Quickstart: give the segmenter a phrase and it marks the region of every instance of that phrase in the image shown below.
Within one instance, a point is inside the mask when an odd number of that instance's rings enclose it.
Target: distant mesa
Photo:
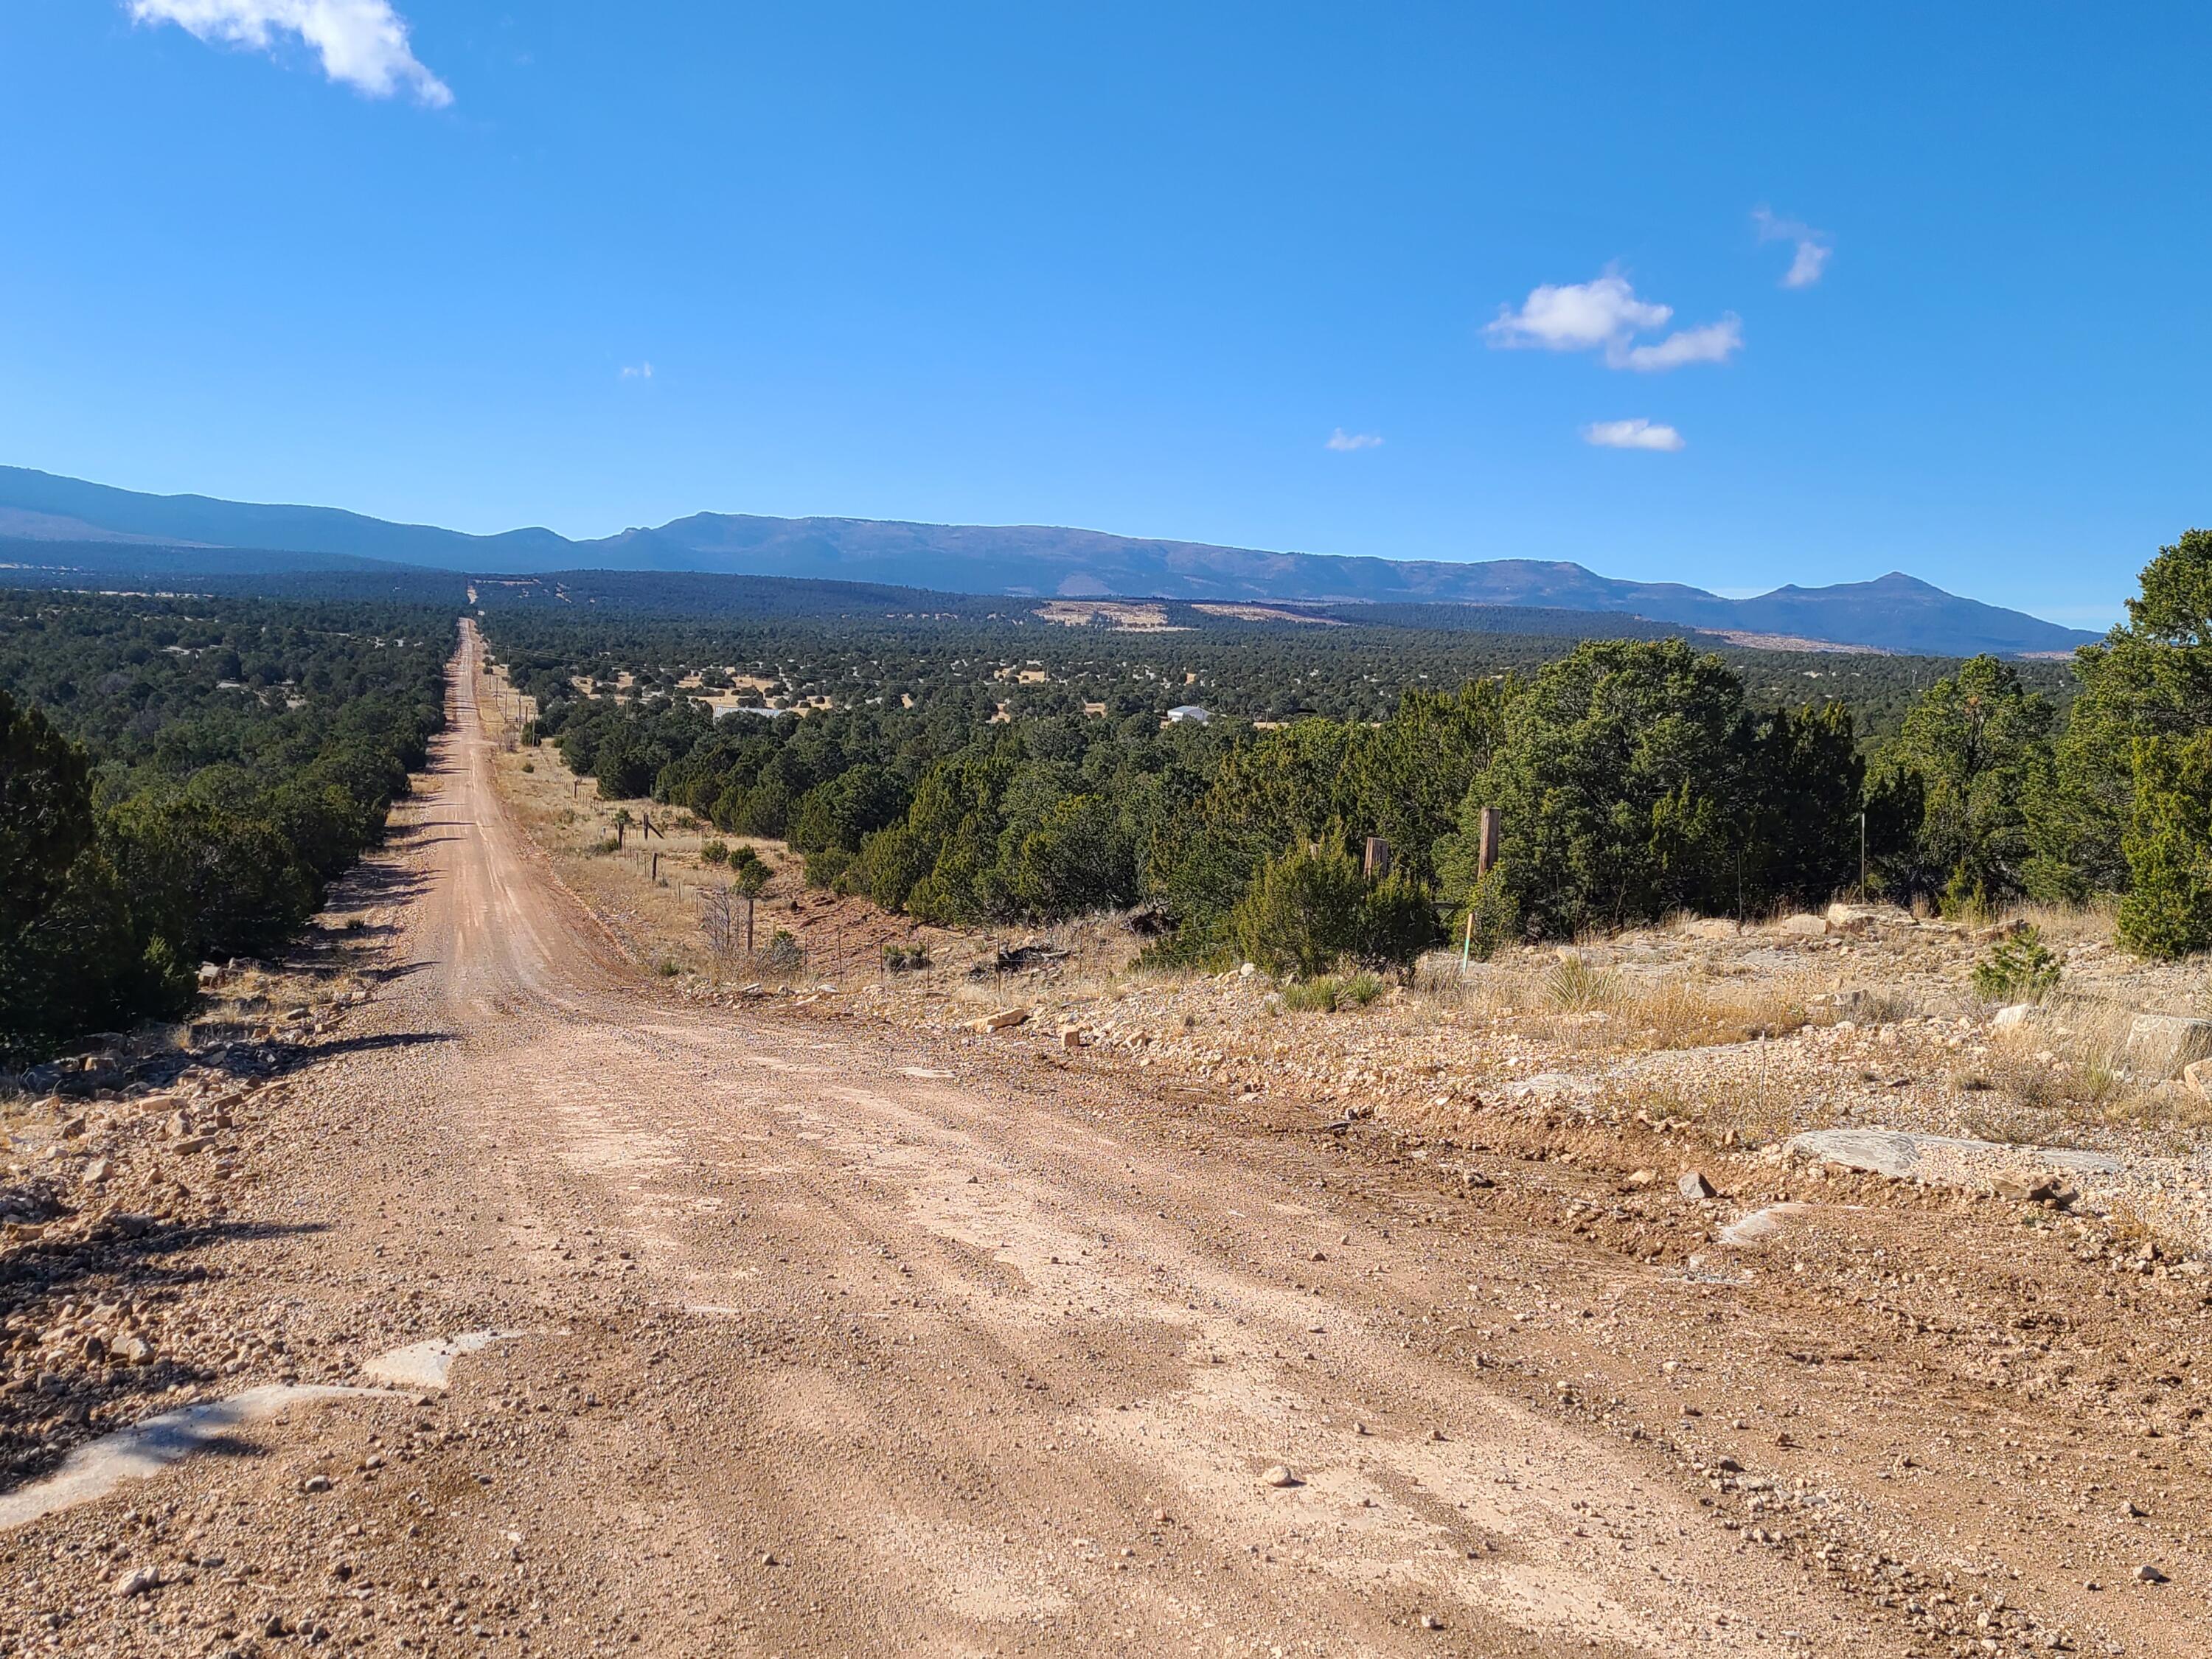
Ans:
[[[483,576],[592,569],[781,576],[1078,602],[1115,598],[1242,605],[1309,603],[1530,607],[1629,616],[1753,642],[1936,654],[2061,655],[2098,635],[1948,592],[1899,571],[1867,581],[1813,588],[1791,586],[1735,600],[1693,586],[1607,579],[1575,562],[1508,559],[1461,562],[1266,551],[1040,526],[945,526],[882,520],[700,514],[598,540],[574,541],[538,527],[481,537],[428,526],[398,524],[334,508],[237,503],[198,495],[149,495],[26,469],[0,468],[0,563],[57,563],[70,546],[176,550],[179,572],[221,553],[227,570],[325,568],[371,560]]]

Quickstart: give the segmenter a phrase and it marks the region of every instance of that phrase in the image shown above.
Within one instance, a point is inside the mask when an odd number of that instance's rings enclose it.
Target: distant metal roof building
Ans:
[[[1200,705],[1182,705],[1170,708],[1166,717],[1169,723],[1191,722],[1203,724],[1211,719],[1210,710]]]

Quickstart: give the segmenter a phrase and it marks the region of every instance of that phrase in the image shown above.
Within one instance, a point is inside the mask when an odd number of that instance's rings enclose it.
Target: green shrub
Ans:
[[[2037,929],[2030,926],[1998,942],[1972,971],[1972,982],[1977,994],[1989,1001],[2039,1000],[2056,988],[2063,971],[2059,960],[2044,944]]]
[[[1246,958],[1278,976],[1318,977],[1358,946],[1361,939],[1366,883],[1359,867],[1339,837],[1315,848],[1296,848],[1266,863],[1232,915],[1232,937]]]
[[[710,866],[723,866],[730,862],[731,850],[726,842],[718,838],[707,840],[702,846],[700,854],[702,862]]]
[[[884,966],[892,972],[912,971],[927,969],[932,963],[927,944],[902,945],[897,943],[886,943],[882,949]]]
[[[736,890],[742,896],[749,898],[757,897],[767,886],[772,873],[770,868],[753,848],[743,845],[730,854],[728,861]]]
[[[1341,982],[1340,1002],[1348,1001],[1357,1006],[1364,1006],[1376,1000],[1385,988],[1384,981],[1374,974],[1364,972],[1351,975]]]
[[[1427,890],[1400,873],[1370,883],[1337,835],[1316,846],[1296,848],[1265,863],[1231,919],[1231,940],[1245,958],[1280,976],[1317,977],[1347,959],[1380,964],[1408,963],[1435,936],[1434,912]]]

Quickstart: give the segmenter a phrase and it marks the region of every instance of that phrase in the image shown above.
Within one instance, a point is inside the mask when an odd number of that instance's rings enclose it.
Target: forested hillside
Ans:
[[[382,832],[386,812],[442,722],[442,668],[455,643],[453,616],[444,608],[85,594],[0,590],[0,1049],[21,1054],[76,1035],[183,1009],[202,959],[273,952],[315,912],[325,885]]]
[[[2178,954],[2212,941],[2212,536],[2193,531],[2148,567],[2129,624],[2080,655],[2075,708],[2037,686],[2037,668],[1984,658],[1913,668],[1928,678],[1907,693],[1895,659],[1824,658],[1822,675],[1869,672],[1894,725],[1869,744],[1851,703],[1678,640],[1531,641],[1282,623],[1235,634],[1072,635],[988,617],[948,639],[942,622],[891,616],[831,632],[600,612],[588,626],[544,604],[492,608],[488,636],[542,710],[533,730],[611,797],[651,793],[732,832],[785,838],[806,855],[808,876],[931,921],[1040,919],[1146,900],[1162,913],[1167,957],[1310,963],[1338,955],[1401,960],[1448,926],[1491,942],[1620,925],[1681,908],[1737,915],[1819,901],[1860,882],[1897,900],[1925,897],[1966,915],[2011,897],[2122,895],[2123,937],[2147,953]],[[1173,702],[1287,716],[1276,726],[1163,718]],[[1503,813],[1503,858],[1479,879],[1473,839],[1482,807]],[[744,673],[756,711],[716,714],[692,693],[732,684]],[[1352,855],[1369,835],[1389,840],[1395,867],[1378,882]]]

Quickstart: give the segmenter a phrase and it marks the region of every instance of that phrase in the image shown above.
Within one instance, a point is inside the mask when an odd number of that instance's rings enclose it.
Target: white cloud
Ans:
[[[1662,326],[1673,314],[1670,307],[1638,300],[1626,279],[1610,272],[1584,284],[1541,284],[1533,290],[1517,312],[1505,307],[1484,331],[1493,345],[1508,348],[1531,347],[1556,350],[1579,350],[1622,345],[1637,331]]]
[[[1340,427],[1334,429],[1325,446],[1328,450],[1343,453],[1356,452],[1381,447],[1384,441],[1379,434],[1362,433],[1348,433]]]
[[[1626,367],[1640,372],[1657,372],[1701,362],[1723,362],[1742,345],[1741,320],[1732,313],[1715,323],[1675,331],[1656,343],[1634,346],[1618,356],[1607,358],[1612,367]]]
[[[1627,280],[1611,270],[1586,284],[1539,285],[1517,310],[1507,306],[1483,331],[1493,347],[1534,348],[1562,351],[1599,350],[1608,368],[1652,372],[1696,363],[1723,362],[1742,345],[1741,321],[1731,313],[1717,323],[1678,331],[1655,343],[1636,343],[1638,334],[1662,328],[1674,315],[1671,307],[1638,298]]]
[[[651,380],[655,370],[650,362],[644,362],[635,365],[624,365],[619,371],[620,378],[625,380]]]
[[[1584,441],[1595,447],[1672,453],[1684,449],[1686,441],[1675,428],[1642,418],[1593,422],[1581,428]]]
[[[424,105],[441,108],[453,102],[451,89],[412,54],[407,25],[386,0],[127,0],[131,16],[139,23],[173,22],[201,40],[269,52],[280,34],[294,34],[319,53],[326,76],[374,97],[389,97],[405,90]]]
[[[1779,284],[1787,289],[1809,288],[1819,281],[1833,249],[1826,234],[1795,221],[1778,216],[1764,205],[1753,210],[1759,241],[1788,240],[1795,244],[1793,261]]]

